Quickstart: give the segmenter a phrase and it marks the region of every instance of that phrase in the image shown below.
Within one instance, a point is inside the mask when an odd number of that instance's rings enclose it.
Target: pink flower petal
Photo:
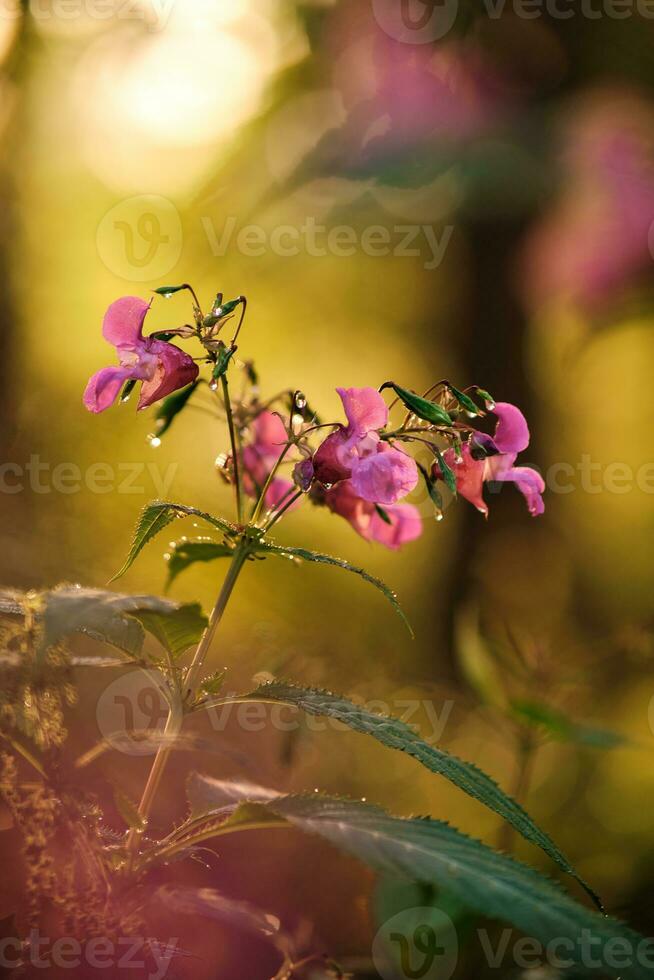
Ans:
[[[269,411],[265,411],[257,416],[253,424],[254,434],[254,443],[261,455],[274,455],[277,459],[288,439],[287,433],[283,422],[279,415]]]
[[[147,341],[148,352],[158,357],[158,363],[153,377],[145,381],[142,386],[138,406],[139,411],[145,408],[195,380],[199,372],[199,367],[191,357],[175,345],[162,341]]]
[[[493,439],[500,453],[518,453],[522,451],[529,445],[530,435],[526,420],[522,412],[515,406],[509,403],[497,402],[493,411],[498,420]]]
[[[328,436],[319,447],[313,457],[314,470],[316,479],[325,486],[329,487],[341,481],[349,478],[351,472],[349,461],[353,455],[349,447],[349,441],[345,429],[341,428]]]
[[[406,495],[414,489],[419,479],[417,466],[413,459],[398,449],[390,448],[353,462],[351,481],[355,493],[367,501],[382,504],[392,504]]]
[[[273,478],[264,498],[265,507],[269,509],[276,507],[281,503],[286,503],[290,500],[291,492],[297,489],[292,482],[283,478]],[[300,504],[301,500],[299,498],[287,509],[290,511]]]
[[[124,383],[129,379],[140,380],[144,377],[144,369],[136,364],[132,366],[114,366],[104,368],[97,372],[90,378],[83,396],[83,403],[88,410],[94,413],[99,413],[110,407],[116,400]]]
[[[545,484],[541,475],[535,470],[529,467],[511,467],[497,474],[492,478],[504,482],[514,482],[525,498],[529,512],[533,516],[540,516],[544,511],[544,503],[542,499],[542,494],[545,490]]]
[[[362,436],[371,431],[383,428],[388,423],[388,409],[380,393],[374,389],[369,387],[362,388],[336,389],[342,401],[346,416],[348,420],[348,436]]]
[[[143,322],[147,313],[151,306],[139,297],[127,296],[119,299],[110,305],[105,314],[102,331],[105,339],[117,348],[137,350],[145,343],[142,333]]]
[[[359,497],[355,492],[351,481],[343,481],[326,494],[325,501],[332,512],[346,519],[357,533],[366,540],[379,543],[393,550],[397,550],[404,544],[418,537],[422,531],[422,522],[418,511],[414,506],[407,504],[391,505],[384,509],[391,521],[389,525],[378,513],[374,504]]]
[[[367,532],[363,536],[392,550],[398,550],[405,544],[418,538],[422,532],[422,520],[416,507],[410,504],[395,504],[384,508],[387,515],[391,521],[390,526],[375,510],[371,517]]]
[[[486,466],[490,460],[476,460],[472,457],[469,445],[465,444],[462,449],[462,463],[455,463],[456,455],[453,449],[448,449],[444,454],[445,461],[455,474],[457,492],[474,506],[486,517],[488,513],[488,507],[484,501],[482,492]],[[494,460],[500,457],[490,457]]]

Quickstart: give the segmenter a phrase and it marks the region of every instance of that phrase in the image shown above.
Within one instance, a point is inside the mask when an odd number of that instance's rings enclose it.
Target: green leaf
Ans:
[[[175,518],[189,516],[198,517],[215,527],[228,534],[237,533],[238,528],[229,522],[189,506],[168,502],[155,500],[145,506],[138,520],[131,547],[125,562],[121,568],[112,578],[111,583],[123,575],[132,565],[146,544],[169,525]]]
[[[446,462],[440,450],[435,449],[439,467],[444,481],[452,493],[456,495],[457,491],[456,484],[456,478],[454,473],[450,466]]]
[[[404,388],[392,382],[386,382],[379,390],[383,390],[388,387],[392,388],[403,403],[411,412],[420,418],[433,424],[449,426],[453,425],[453,420],[447,411],[437,404]]]
[[[147,822],[141,815],[136,806],[129,797],[117,788],[114,788],[114,800],[117,810],[127,826],[132,829],[142,832],[146,829]]]
[[[236,346],[227,347],[223,345],[219,349],[216,363],[212,374],[212,378],[214,382],[218,380],[226,373],[231,359],[233,355],[237,350]]]
[[[215,542],[193,541],[184,541],[176,544],[170,553],[170,557],[168,561],[168,576],[167,587],[169,587],[177,576],[193,564],[199,562],[209,562],[222,557],[230,557],[233,553],[233,549],[228,544]]]
[[[168,286],[162,286],[153,290],[153,292],[166,298],[167,298],[180,291],[189,289],[189,284],[180,284],[182,285]]]
[[[495,406],[495,400],[491,394],[487,391],[481,388],[476,388],[476,394],[485,402],[487,409],[492,410]]]
[[[170,427],[175,418],[184,408],[188,402],[191,396],[197,388],[200,382],[196,380],[180,390],[173,393],[163,400],[158,408],[155,416],[157,437],[163,435]]]
[[[437,515],[442,513],[443,501],[441,495],[437,488],[436,483],[427,469],[420,463],[416,461],[428,491],[430,497],[437,511]]]
[[[651,969],[637,961],[636,953],[643,937],[617,920],[588,909],[567,895],[556,882],[508,856],[499,853],[477,840],[466,836],[444,822],[425,818],[404,819],[390,816],[379,808],[358,802],[315,796],[288,796],[249,805],[248,819],[267,813],[276,815],[305,832],[321,836],[377,871],[418,881],[442,884],[452,896],[480,915],[511,923],[526,935],[546,944],[555,939],[566,938],[569,942],[566,954],[577,963],[581,971],[597,975],[597,967],[588,966],[590,949],[607,966],[599,972],[613,974],[611,967],[616,939],[628,943],[632,954],[632,963],[619,970],[621,980],[644,980],[651,977]]]
[[[200,683],[200,694],[213,696],[218,694],[222,689],[227,672],[226,670],[220,670],[209,676]]]
[[[411,626],[394,592],[381,580],[371,575],[363,569],[353,565],[342,559],[309,550],[302,548],[277,546],[267,541],[258,541],[252,546],[255,553],[267,554],[289,559],[298,559],[310,562],[331,565],[356,574],[379,590],[391,604],[404,623],[412,637],[414,636]]]
[[[393,525],[390,517],[386,510],[378,504],[375,504],[375,509],[378,515],[382,521],[389,525]]]
[[[157,639],[174,660],[186,651],[189,647],[197,645],[209,621],[198,603],[181,605],[171,612],[164,614],[155,610],[140,610],[133,614],[141,623],[143,627]]]
[[[136,617],[150,611],[162,617],[176,614],[180,608],[177,602],[150,595],[124,595],[104,590],[66,586],[43,594],[44,605],[43,618],[43,634],[40,651],[41,656],[50,647],[76,632],[83,632],[98,640],[112,644],[133,658],[139,658],[143,645],[145,632]]]
[[[561,712],[541,702],[527,701],[513,701],[510,706],[511,712],[516,719],[531,726],[545,729],[548,735],[556,740],[564,742],[571,742],[595,748],[610,749],[628,744],[628,739],[618,733],[579,724],[568,718]]]
[[[458,389],[449,382],[447,382],[447,386],[461,406],[468,412],[476,416],[480,414],[480,409],[468,395]]]
[[[520,804],[506,794],[494,780],[471,763],[466,762],[421,739],[413,728],[401,720],[372,712],[339,696],[326,691],[301,687],[281,682],[274,681],[263,685],[245,696],[246,700],[275,702],[293,705],[312,716],[333,718],[353,730],[372,737],[382,744],[411,756],[432,772],[442,775],[463,791],[486,806],[507,821],[527,840],[537,845],[565,871],[579,881],[594,901],[598,901],[592,889],[581,879],[565,856],[547,834],[538,827]]]
[[[125,384],[122,390],[120,397],[120,403],[128,401],[131,394],[137,383],[137,379],[129,379]]]

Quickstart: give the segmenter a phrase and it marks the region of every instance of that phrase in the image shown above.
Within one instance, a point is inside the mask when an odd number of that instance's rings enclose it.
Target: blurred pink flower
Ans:
[[[390,524],[382,517],[373,503],[363,499],[356,494],[351,481],[345,480],[324,494],[324,501],[332,512],[345,518],[351,525],[355,531],[368,541],[379,543],[392,550],[397,550],[403,545],[419,537],[422,532],[422,521],[417,508],[410,504],[391,504],[383,508],[385,514],[390,520]]]
[[[524,416],[518,408],[508,403],[497,403],[493,410],[498,420],[493,437],[480,438],[478,443],[495,454],[476,459],[473,454],[474,444],[467,443],[462,447],[461,461],[457,463],[454,449],[448,449],[444,454],[445,463],[453,470],[456,480],[457,492],[475,506],[485,517],[488,513],[488,507],[483,498],[483,483],[489,481],[514,482],[525,498],[531,516],[537,516],[545,512],[542,497],[545,487],[543,479],[537,471],[528,467],[513,467],[517,455],[528,446],[530,437],[528,426]],[[441,476],[439,468],[434,466],[435,475]]]
[[[654,159],[651,136],[654,116],[648,106],[635,97],[617,97],[604,94],[602,103],[585,107],[577,116],[564,158],[565,195],[555,210],[536,228],[526,247],[527,286],[530,300],[538,304],[555,295],[591,307],[625,284],[653,261],[650,252],[650,233],[654,217]]]
[[[385,505],[392,504],[413,490],[418,482],[418,471],[414,460],[402,451],[381,440],[379,432],[388,422],[388,409],[380,393],[372,388],[338,388],[337,392],[341,398],[348,422],[348,426],[341,426],[326,438],[313,457],[314,474],[319,483],[328,488],[344,480],[350,480],[354,493],[365,501]]]
[[[110,305],[105,315],[103,323],[103,337],[116,348],[120,365],[102,369],[92,376],[87,385],[83,398],[84,405],[91,412],[98,413],[108,409],[115,401],[124,383],[129,380],[143,381],[137,408],[141,410],[164,397],[194,381],[198,374],[198,367],[190,356],[170,343],[150,337],[143,337],[142,331],[144,319],[151,305],[140,298],[127,296],[119,299]]]
[[[251,427],[253,439],[243,450],[243,462],[244,466],[243,483],[245,492],[252,497],[258,496],[268,476],[282,452],[288,440],[287,432],[279,415],[266,410],[260,413],[255,419]],[[279,477],[274,477],[268,488],[264,502],[266,507],[272,508],[278,505],[294,488],[294,484],[289,480]]]

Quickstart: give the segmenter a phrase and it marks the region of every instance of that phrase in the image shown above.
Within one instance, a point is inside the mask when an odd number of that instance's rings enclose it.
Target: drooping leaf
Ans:
[[[618,940],[632,952],[631,963],[617,970],[622,980],[645,980],[652,976],[651,967],[636,956],[644,937],[619,921],[585,907],[565,893],[559,884],[541,873],[436,819],[394,817],[370,804],[321,796],[285,796],[254,787],[254,798],[237,807],[224,807],[226,792],[224,782],[194,773],[190,784],[196,817],[218,818],[217,834],[279,826],[275,819],[284,821],[308,833],[319,835],[381,873],[443,888],[450,898],[479,915],[507,922],[545,945],[555,939],[567,939],[566,952],[578,967],[575,975],[613,975],[611,952]],[[264,791],[273,796],[267,801],[263,798]]]
[[[512,715],[523,723],[542,729],[552,738],[559,741],[575,743],[595,748],[610,749],[626,745],[629,740],[618,733],[576,723],[561,712],[543,703],[534,701],[513,701],[510,706]]]
[[[253,549],[256,553],[276,556],[281,558],[294,559],[315,563],[325,564],[337,567],[356,574],[379,590],[391,604],[404,623],[413,638],[413,631],[395,593],[381,580],[373,576],[362,568],[353,565],[345,560],[303,548],[277,546],[268,541],[262,540],[253,545]]]
[[[157,410],[155,416],[155,430],[158,437],[164,434],[171,426],[175,418],[185,407],[200,383],[198,380],[197,380],[170,395],[162,401]]]
[[[421,463],[417,462],[418,467],[426,486],[430,498],[436,508],[437,514],[441,513],[443,505],[443,501],[440,493],[437,488],[436,483],[430,473]]]
[[[527,840],[537,845],[565,871],[579,881],[595,902],[600,903],[591,888],[583,881],[565,856],[547,834],[539,828],[520,804],[502,790],[494,780],[473,764],[462,760],[423,740],[413,728],[399,719],[375,713],[344,698],[326,691],[300,687],[273,680],[244,696],[246,700],[274,702],[292,705],[313,716],[332,718],[353,730],[372,737],[385,746],[401,751],[414,758],[432,772],[442,775],[463,791],[489,808],[508,822]]]
[[[425,421],[438,425],[451,426],[453,421],[449,413],[439,405],[392,382],[386,382],[379,390],[383,390],[388,387],[392,388],[403,403],[412,413]]]
[[[208,620],[198,603],[182,605],[165,615],[156,610],[139,610],[133,614],[141,623],[146,630],[154,636],[174,659],[184,653],[188,648],[197,644],[206,628]]]
[[[269,801],[248,802],[229,813],[224,808],[225,791],[221,781],[195,773],[190,781],[196,816],[222,816],[221,832],[265,828],[267,820],[277,817],[306,832],[318,835],[382,873],[441,886],[456,900],[478,914],[510,923],[545,945],[555,939],[567,939],[566,953],[579,967],[578,975],[612,973],[612,952],[618,939],[632,952],[631,962],[618,971],[622,980],[645,980],[653,975],[651,969],[636,956],[643,937],[619,921],[589,909],[568,896],[559,884],[533,869],[438,820],[426,818],[397,818],[370,804],[319,796],[273,796]],[[588,964],[591,948],[595,964],[599,959],[606,969]],[[219,807],[214,808],[214,794]]]
[[[215,527],[228,534],[235,534],[238,530],[236,526],[227,521],[186,505],[155,500],[145,506],[138,520],[130,550],[123,566],[113,577],[110,582],[114,581],[123,575],[132,565],[146,544],[162,531],[177,517],[194,516],[200,518]]]
[[[162,617],[176,614],[179,608],[178,603],[152,595],[125,595],[105,590],[66,586],[44,593],[43,632],[41,652],[76,632],[83,632],[98,640],[112,644],[132,657],[138,657],[143,646],[144,632],[136,617],[139,613],[152,612]]]
[[[445,460],[443,454],[436,447],[434,450],[436,454],[441,475],[445,483],[452,493],[456,495],[457,492],[456,479],[454,472]]]
[[[276,945],[285,944],[285,938],[281,930],[281,923],[276,916],[266,913],[247,902],[229,898],[212,888],[195,888],[178,885],[163,885],[154,893],[154,899],[160,901],[168,908],[177,913],[187,914],[195,916],[199,915],[223,921],[232,926],[243,929],[272,941]]]

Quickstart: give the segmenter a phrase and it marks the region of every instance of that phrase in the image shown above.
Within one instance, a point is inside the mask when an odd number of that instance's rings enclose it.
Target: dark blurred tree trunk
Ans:
[[[466,232],[470,245],[470,264],[468,280],[468,305],[462,312],[463,349],[459,351],[463,377],[486,388],[496,399],[517,404],[530,421],[533,437],[535,428],[530,392],[524,368],[525,313],[519,304],[515,286],[515,263],[519,248],[529,224],[530,216],[495,217],[488,221],[469,221]],[[452,563],[448,583],[449,592],[445,602],[446,616],[439,626],[446,634],[440,638],[452,650],[453,621],[458,607],[475,586],[471,571],[481,538],[488,533],[485,521],[473,507],[462,500],[460,504],[460,518],[462,525],[458,539],[458,550]],[[502,509],[496,506],[493,511],[494,526],[502,526]]]

